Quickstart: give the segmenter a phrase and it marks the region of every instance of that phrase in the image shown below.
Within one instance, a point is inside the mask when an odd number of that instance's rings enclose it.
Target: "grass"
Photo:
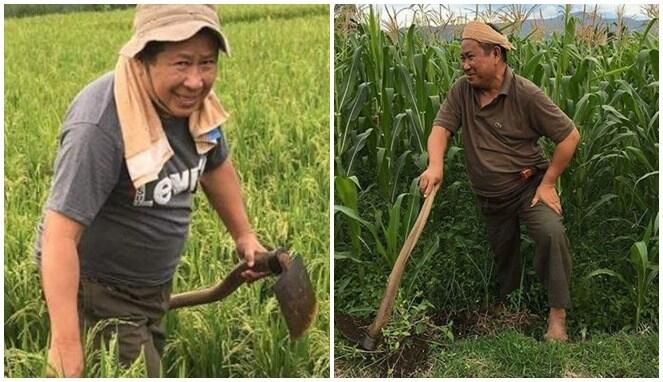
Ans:
[[[432,362],[430,374],[442,377],[527,377],[550,378],[585,377],[603,378],[624,377],[657,377],[658,343],[658,333],[606,335],[576,343],[564,344],[543,343],[515,331],[507,331],[498,335],[461,341],[438,352]]]
[[[442,378],[556,378],[585,377],[589,378],[642,377],[654,378],[658,376],[658,334],[650,331],[636,334],[619,333],[612,335],[603,335],[566,344],[546,343],[513,329],[508,329],[497,334],[471,337],[453,341],[437,338],[427,338],[430,348],[424,361],[412,366],[413,372],[412,377],[425,378],[433,377]],[[335,360],[335,373],[336,377],[361,378],[387,376],[391,366],[384,356],[367,354],[353,349],[345,349],[343,353],[354,355]]]
[[[169,377],[320,377],[329,376],[329,178],[329,112],[328,6],[219,6],[219,14],[229,16],[223,27],[233,49],[233,57],[221,59],[215,91],[232,117],[224,128],[235,166],[239,172],[247,211],[262,243],[273,246],[289,245],[293,253],[304,257],[320,304],[320,313],[314,326],[302,341],[290,342],[268,281],[241,288],[222,303],[170,313],[166,317],[168,343],[164,357]],[[131,35],[132,9],[98,13],[86,12],[5,20],[5,295],[5,377],[41,376],[48,337],[48,322],[45,305],[41,300],[37,273],[31,261],[34,231],[49,189],[60,124],[70,101],[86,84],[114,67],[119,49]],[[236,262],[232,240],[200,193],[196,196],[189,239],[174,281],[174,292],[211,285],[228,272]],[[124,372],[124,376],[140,376],[145,372],[140,367]],[[100,371],[95,376],[106,376],[113,367]]]

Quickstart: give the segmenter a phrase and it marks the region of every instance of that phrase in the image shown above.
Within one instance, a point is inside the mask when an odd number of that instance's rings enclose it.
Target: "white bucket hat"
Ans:
[[[230,48],[228,41],[220,29],[220,22],[215,5],[193,4],[194,5],[175,4],[169,5],[141,4],[136,6],[136,10],[133,27],[134,33],[132,37],[120,50],[120,54],[127,57],[133,57],[138,53],[151,41],[166,41],[175,42],[189,39],[204,27],[209,28],[215,32],[219,40],[219,49],[229,56]]]

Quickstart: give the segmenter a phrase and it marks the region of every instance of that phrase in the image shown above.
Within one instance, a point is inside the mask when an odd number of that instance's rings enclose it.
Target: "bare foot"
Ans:
[[[565,323],[566,313],[565,309],[561,308],[550,308],[547,333],[544,336],[544,340],[548,342],[567,342],[568,340]]]

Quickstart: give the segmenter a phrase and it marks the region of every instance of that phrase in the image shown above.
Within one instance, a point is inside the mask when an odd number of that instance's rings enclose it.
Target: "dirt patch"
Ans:
[[[434,324],[440,326],[446,326],[451,324],[453,333],[456,338],[461,338],[473,335],[493,335],[505,329],[514,329],[528,334],[542,319],[537,315],[526,310],[515,312],[511,312],[501,307],[492,307],[487,309],[483,309],[476,311],[465,310],[449,311],[440,311],[434,314],[431,319]]]
[[[475,310],[439,311],[431,316],[431,322],[437,326],[449,326],[457,339],[475,335],[479,336],[493,335],[508,328],[512,328],[524,332],[529,332],[542,320],[539,316],[526,311],[512,312],[500,307],[491,307],[487,309]],[[407,336],[400,342],[401,346],[397,351],[391,352],[384,346],[378,345],[378,350],[365,355],[373,360],[371,369],[380,374],[371,377],[396,377],[403,378],[420,376],[430,364],[428,360],[430,343],[428,342],[437,334],[429,333]],[[351,343],[356,346],[364,336],[370,323],[370,321],[339,312],[334,313],[335,328]],[[448,339],[438,339],[443,343]]]
[[[425,335],[414,336],[406,337],[403,341],[399,352],[391,355],[388,361],[388,369],[392,369],[392,376],[397,378],[412,377],[416,376],[416,372],[424,366],[427,362],[429,347],[429,343],[425,339]]]
[[[378,347],[378,351],[374,352],[374,357],[379,360],[375,365],[382,370],[380,377],[392,376],[393,377],[407,377],[414,376],[417,371],[426,363],[429,348],[429,344],[426,340],[426,334],[409,336],[403,339],[399,350],[391,354],[382,347]],[[366,320],[336,311],[334,315],[335,328],[350,342],[355,346],[363,338],[370,323]]]
[[[370,325],[370,323],[357,317],[339,312],[334,312],[334,316],[335,328],[348,340],[354,344],[356,344],[362,339],[366,332],[366,328]]]

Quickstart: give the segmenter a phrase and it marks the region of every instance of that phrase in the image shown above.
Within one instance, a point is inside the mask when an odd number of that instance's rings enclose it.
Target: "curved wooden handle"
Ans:
[[[374,338],[379,334],[391,315],[397,290],[400,284],[401,277],[410,255],[424,227],[432,207],[433,201],[441,183],[438,183],[425,200],[421,210],[400,252],[389,277],[387,287],[379,308],[376,317],[368,330],[368,336]]]
[[[213,287],[182,293],[171,296],[169,303],[169,309],[174,309],[205,304],[221,300],[229,295],[246,281],[241,275],[245,271],[250,269],[256,272],[265,272],[273,274],[279,274],[290,265],[290,258],[288,252],[282,249],[278,249],[265,253],[256,255],[253,268],[249,268],[246,262],[242,261],[230,272],[228,276]]]

